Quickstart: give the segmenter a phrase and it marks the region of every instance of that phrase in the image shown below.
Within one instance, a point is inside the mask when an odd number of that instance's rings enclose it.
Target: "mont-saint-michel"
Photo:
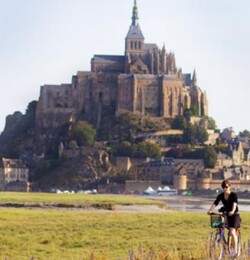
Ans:
[[[92,123],[97,129],[101,127],[102,114],[106,111],[117,116],[127,112],[141,116],[165,118],[174,118],[177,116],[183,116],[185,109],[193,108],[197,110],[197,117],[208,116],[208,107],[206,95],[198,85],[195,71],[192,73],[183,73],[182,70],[177,68],[176,61],[174,53],[167,52],[164,45],[161,49],[154,43],[146,43],[143,33],[138,22],[139,17],[137,4],[135,0],[132,13],[132,21],[125,39],[124,50],[124,55],[117,56],[113,55],[94,55],[91,61],[91,71],[79,71],[76,75],[72,76],[72,82],[69,84],[53,85],[45,85],[41,87],[40,95],[37,106],[36,117],[37,135],[40,152],[45,152],[46,147],[41,140],[43,134],[47,129],[60,127],[67,122],[82,119]]]
[[[175,54],[167,50],[164,44],[160,49],[156,43],[147,43],[138,21],[139,17],[137,1],[133,1],[131,23],[125,36],[124,51],[121,55],[103,54],[96,54],[91,58],[89,71],[79,71],[72,76],[71,83],[55,85],[41,85],[39,100],[30,102],[24,115],[19,112],[7,116],[5,128],[0,137],[0,154],[2,159],[1,172],[1,189],[6,190],[17,189],[46,190],[59,188],[82,189],[88,187],[96,187],[99,191],[134,192],[142,192],[149,184],[154,187],[168,185],[179,190],[194,190],[216,188],[224,177],[231,178],[239,188],[249,186],[250,174],[248,165],[249,159],[249,145],[234,134],[232,129],[226,129],[221,133],[217,131],[215,121],[209,116],[207,95],[200,85],[195,71],[185,73],[177,64]]]

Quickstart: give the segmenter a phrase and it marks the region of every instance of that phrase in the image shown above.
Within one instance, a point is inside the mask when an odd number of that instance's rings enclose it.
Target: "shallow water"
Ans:
[[[214,200],[214,199],[203,198],[199,197],[176,196],[161,197],[157,196],[156,196],[150,196],[150,198],[160,200],[162,200],[168,204],[173,210],[177,211],[198,212],[207,212],[211,205]],[[250,200],[248,199],[239,199],[239,209],[241,212],[244,211],[250,211]],[[218,208],[222,207],[219,204],[217,208]]]

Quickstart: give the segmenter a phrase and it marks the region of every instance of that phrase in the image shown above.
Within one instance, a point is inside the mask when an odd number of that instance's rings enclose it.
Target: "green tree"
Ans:
[[[34,120],[35,118],[37,103],[39,103],[35,100],[33,101],[31,101],[28,105],[26,109],[25,114],[26,116],[31,118],[31,120]]]
[[[147,142],[142,142],[138,144],[138,157],[143,158],[149,157],[152,158],[159,158],[161,155],[160,147],[156,144]]]
[[[202,118],[202,126],[208,129],[216,130],[217,126],[215,121],[212,117],[204,116]]]
[[[69,148],[72,149],[76,149],[78,146],[76,141],[75,140],[71,140],[69,143]]]
[[[127,112],[123,114],[119,116],[119,117],[117,120],[115,132],[116,132],[121,140],[128,140],[132,141],[134,136],[135,135],[137,134],[140,128],[139,126],[140,124],[140,119],[137,115],[133,115],[132,113]]]
[[[19,136],[20,137],[21,135],[26,136],[31,129],[34,128],[35,124],[35,117],[36,111],[37,101],[33,101],[29,103],[26,109],[25,114],[21,116],[21,120],[18,121],[15,126],[16,126],[15,129],[14,133],[15,137]],[[21,112],[17,112],[15,113],[19,113]]]
[[[18,127],[19,131],[21,131],[25,134],[33,128],[35,127],[35,117],[36,113],[37,101],[33,101],[29,103],[21,121]]]
[[[213,146],[207,146],[203,151],[203,156],[204,164],[206,168],[214,168],[217,161],[217,155],[216,151]]]
[[[160,158],[161,156],[161,152],[160,147],[156,144],[148,142],[146,142],[147,153],[147,157],[154,158]]]
[[[121,156],[131,156],[132,152],[132,147],[130,142],[128,141],[125,141],[121,142],[121,143],[118,148],[118,154]]]
[[[28,154],[32,154],[34,148],[32,141],[34,137],[35,115],[37,101],[33,101],[28,104],[26,111],[24,115],[20,111],[15,112],[11,115],[8,115],[6,119],[6,123],[4,131],[0,134],[0,156],[4,156],[12,158],[16,158],[20,157],[24,153]]]
[[[183,142],[188,144],[195,145],[196,138],[196,134],[195,127],[189,123],[185,129],[184,128],[183,135]]]
[[[173,121],[171,127],[171,128],[176,129],[181,129],[181,130],[186,128],[187,124],[187,121],[185,117],[183,116],[176,116]]]
[[[188,124],[186,128],[184,129],[183,134],[183,142],[186,143],[193,145],[203,143],[208,140],[208,135],[207,130],[203,127],[196,125],[194,125]]]
[[[70,131],[70,138],[71,140],[75,140],[79,146],[91,146],[94,144],[95,140],[96,132],[94,128],[88,123],[84,121],[78,121],[77,123],[73,125]]]
[[[209,129],[213,129],[214,131],[217,127],[216,122],[212,117],[207,117],[207,128]]]
[[[245,130],[239,133],[240,138],[241,137],[245,137],[250,138],[250,131],[246,130]]]
[[[179,148],[173,148],[169,150],[165,153],[166,158],[167,157],[180,158],[184,157],[183,156],[183,150]]]
[[[191,106],[190,110],[193,117],[194,116],[199,116],[199,110],[198,106]]]
[[[137,157],[142,158],[143,158],[147,157],[147,153],[146,142],[140,142],[138,145],[138,150]]]
[[[219,143],[221,144],[217,144],[215,147],[216,152],[219,153],[223,153],[229,156],[233,155],[231,153],[231,149],[229,144],[227,143]]]
[[[190,122],[191,116],[193,116],[191,109],[186,109],[188,108],[184,109],[184,114],[183,112],[184,117],[186,120],[186,122]]]
[[[207,131],[204,127],[196,126],[195,129],[196,139],[198,143],[202,143],[202,144],[208,140],[208,135]]]
[[[138,145],[135,143],[134,142],[131,146],[131,156],[133,157],[137,157],[138,155]]]
[[[156,129],[156,125],[153,120],[152,120],[148,118],[146,120],[145,118],[144,125],[145,129],[151,130]]]

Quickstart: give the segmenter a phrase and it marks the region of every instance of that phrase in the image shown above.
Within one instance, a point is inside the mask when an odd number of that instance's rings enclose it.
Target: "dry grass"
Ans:
[[[111,211],[107,213],[96,211],[89,212],[80,210],[28,209],[23,208],[15,209],[7,209],[5,208],[0,210],[0,235],[1,239],[0,248],[0,259],[17,260],[30,259],[33,255],[35,259],[64,260],[92,259],[99,260],[128,259],[132,260],[153,259],[168,259],[176,260],[181,259],[185,260],[192,259],[207,259],[207,240],[211,231],[209,217],[204,213],[171,212],[154,214],[152,213],[122,213]],[[242,213],[243,224],[242,225],[242,232],[243,240],[246,241],[250,232],[250,213]],[[50,194],[47,199],[44,197],[42,201],[51,203]]]

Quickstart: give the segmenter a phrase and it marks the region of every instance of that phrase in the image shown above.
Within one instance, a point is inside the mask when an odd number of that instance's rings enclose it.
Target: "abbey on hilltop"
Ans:
[[[197,83],[196,73],[182,73],[181,69],[177,68],[174,54],[166,51],[165,46],[161,49],[154,43],[146,43],[141,29],[138,22],[138,8],[135,0],[132,13],[132,22],[125,39],[125,46],[124,55],[95,55],[91,60],[91,71],[80,71],[72,77],[72,84],[52,85],[45,85],[41,87],[36,116],[36,126],[39,131],[38,135],[42,138],[47,128],[56,128],[61,126],[67,122],[79,119],[83,119],[88,121],[98,128],[100,124],[101,117],[104,111],[112,114],[119,115],[127,111],[143,116],[173,118],[179,115],[183,115],[185,109],[194,108],[197,112],[197,116],[208,116],[208,107],[206,95],[199,87]]]

